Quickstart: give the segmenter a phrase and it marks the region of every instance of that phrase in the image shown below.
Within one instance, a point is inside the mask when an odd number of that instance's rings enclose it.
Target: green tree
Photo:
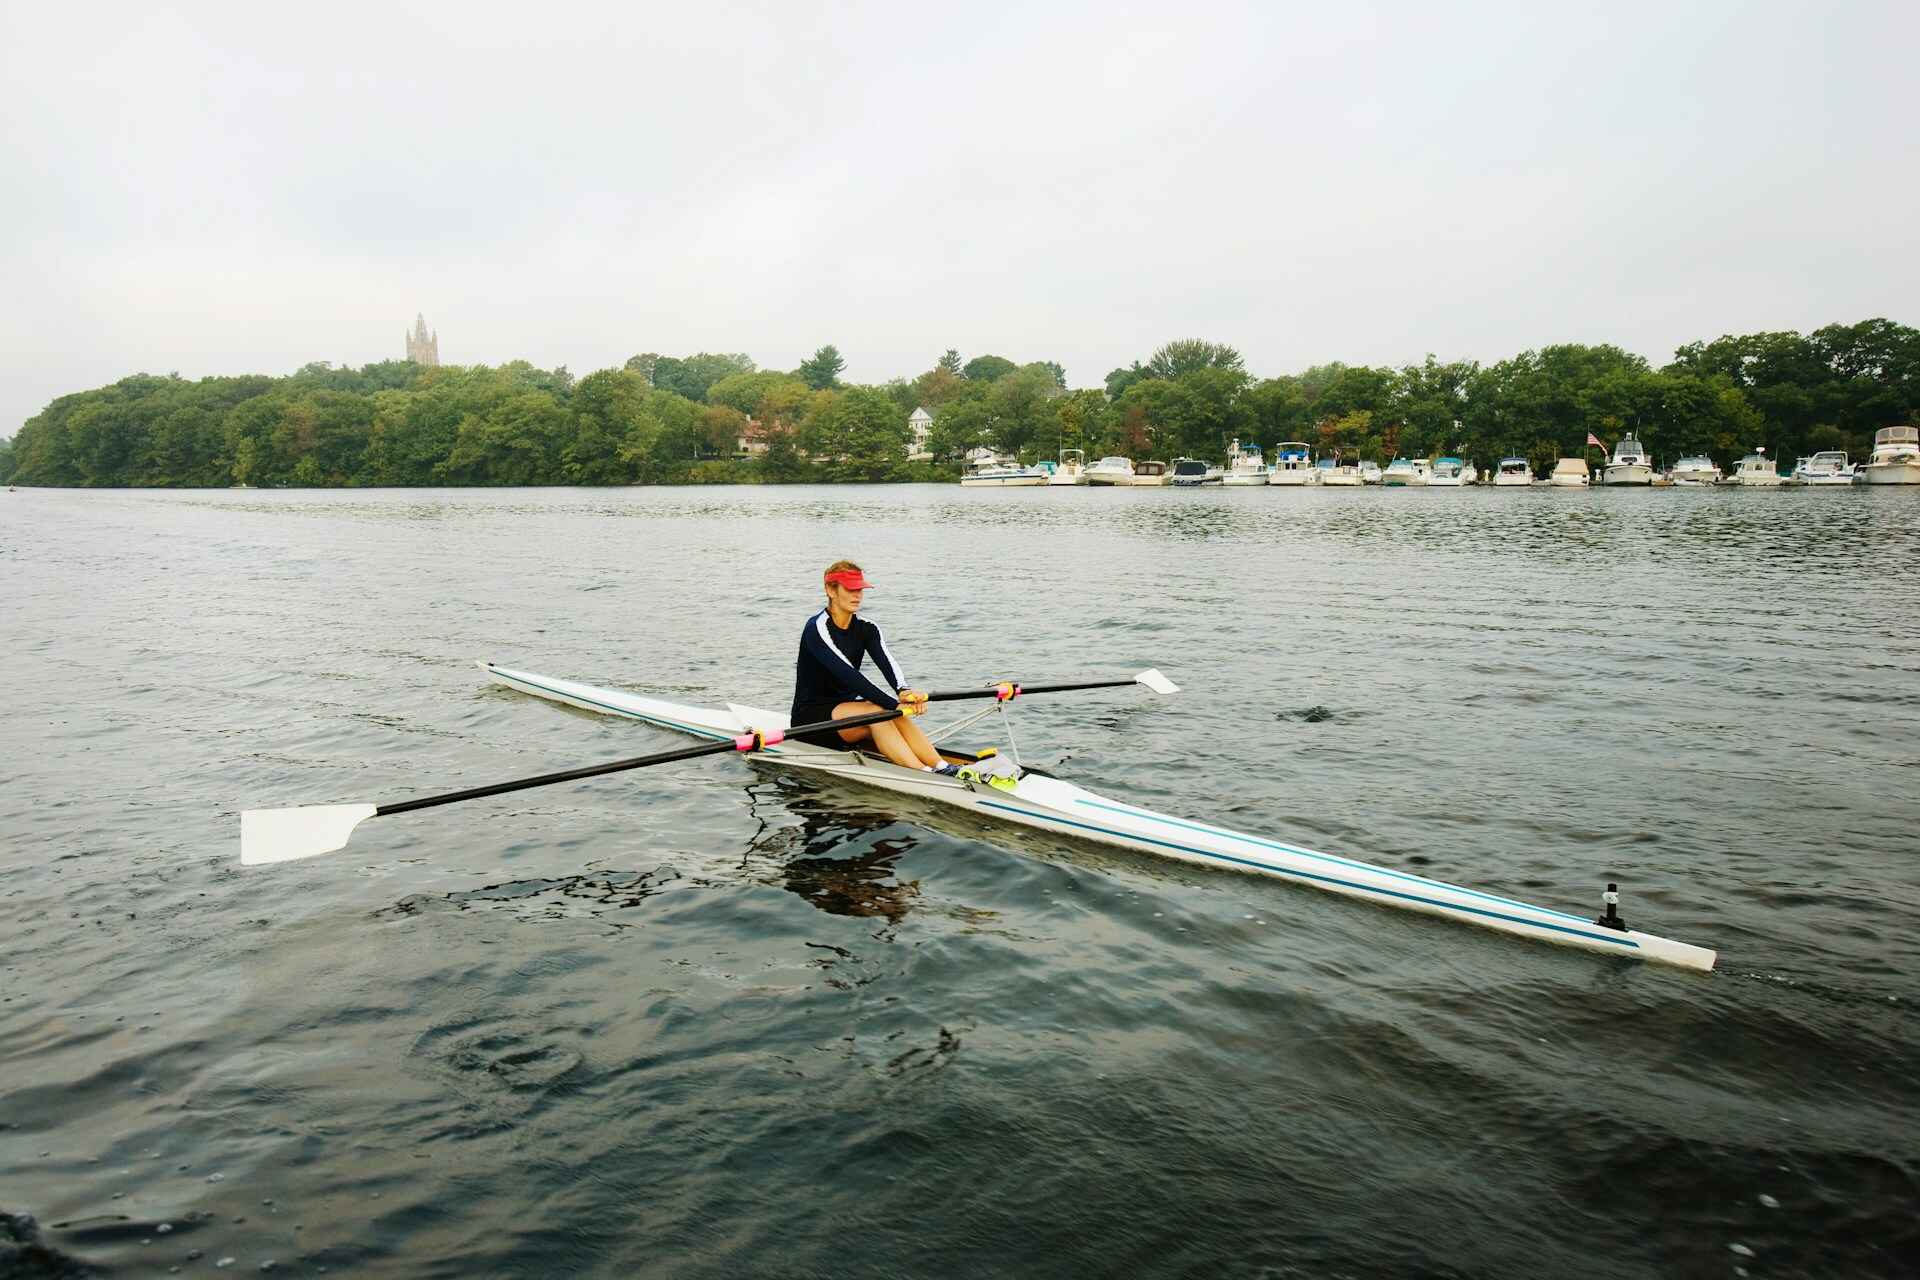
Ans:
[[[1015,371],[1019,366],[1009,359],[995,355],[982,355],[967,362],[962,369],[962,376],[970,381],[991,383],[1006,375]]]
[[[1197,339],[1185,339],[1165,343],[1150,356],[1145,367],[1149,377],[1169,381],[1175,380],[1185,374],[1206,369],[1217,369],[1238,372],[1244,372],[1242,357],[1236,350],[1225,345]]]
[[[755,362],[744,353],[720,354],[702,352],[686,358],[654,357],[651,380],[654,388],[675,393],[689,400],[704,400],[713,385],[733,375],[754,372]]]
[[[823,460],[831,478],[877,481],[895,478],[905,470],[905,454],[911,435],[905,416],[888,396],[873,387],[854,387],[835,394],[832,400],[811,416],[803,435],[807,448],[816,460]]]
[[[956,378],[963,377],[963,367],[961,357],[957,349],[948,348],[936,364],[935,368]]]
[[[834,390],[840,387],[839,375],[844,369],[846,363],[835,345],[827,344],[817,349],[813,356],[801,363],[795,375],[815,391]]]
[[[808,388],[805,383],[789,374],[775,371],[733,373],[708,387],[705,397],[709,403],[726,406],[748,415],[759,415],[762,405],[770,396],[784,389],[798,389],[803,392]]]

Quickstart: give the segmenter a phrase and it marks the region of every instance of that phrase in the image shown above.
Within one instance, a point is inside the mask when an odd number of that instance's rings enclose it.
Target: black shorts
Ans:
[[[794,706],[790,715],[790,726],[822,722],[834,719],[834,711],[839,701],[824,704],[814,703]],[[795,736],[792,740],[841,749],[852,749],[853,744],[846,743],[835,729],[820,733]],[[840,701],[858,701],[858,699],[845,699]]]

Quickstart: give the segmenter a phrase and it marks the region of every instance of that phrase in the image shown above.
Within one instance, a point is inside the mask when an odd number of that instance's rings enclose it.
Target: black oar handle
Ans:
[[[664,752],[379,806],[374,816],[390,815],[633,769],[735,751],[753,751],[792,737],[874,724],[894,719],[903,714],[899,709],[875,712],[799,726],[776,732],[755,731],[722,741]]]
[[[1004,700],[1008,696],[1125,686],[1137,683],[1133,678],[1072,683],[1028,685],[1012,682],[983,688],[934,692],[927,694],[928,701],[945,701],[976,698],[996,698]],[[1013,695],[1004,694],[1004,689],[1013,689]]]

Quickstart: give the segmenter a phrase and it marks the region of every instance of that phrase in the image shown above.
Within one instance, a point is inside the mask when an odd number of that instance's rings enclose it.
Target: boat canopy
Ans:
[[[1557,462],[1554,470],[1556,474],[1575,474],[1584,476],[1589,474],[1590,469],[1585,459],[1573,458],[1560,458]]]
[[[1509,456],[1501,458],[1499,465],[1503,469],[1510,467],[1524,467],[1529,465],[1526,458],[1518,456]]]
[[[1920,444],[1920,427],[1908,425],[1894,425],[1876,431],[1875,446],[1897,444]]]
[[[1196,475],[1205,475],[1208,470],[1208,465],[1202,461],[1191,459],[1177,460],[1174,466],[1174,474],[1187,476]]]

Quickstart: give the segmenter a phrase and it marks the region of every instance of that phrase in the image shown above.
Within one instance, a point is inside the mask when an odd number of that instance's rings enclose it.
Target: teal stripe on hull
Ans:
[[[1476,915],[1529,928],[1563,933],[1586,941],[1612,944],[1639,951],[1639,944],[1624,936],[1613,936],[1613,931],[1603,934],[1506,914],[1482,908],[1470,907],[1399,891],[1361,884],[1336,877],[1278,867],[1253,859],[1237,857],[1170,841],[1123,832],[1048,814],[983,800],[981,806],[1041,819],[1119,839],[1155,845],[1258,870],[1274,875],[1350,888],[1365,894],[1394,898],[1439,908],[1444,912]]]

